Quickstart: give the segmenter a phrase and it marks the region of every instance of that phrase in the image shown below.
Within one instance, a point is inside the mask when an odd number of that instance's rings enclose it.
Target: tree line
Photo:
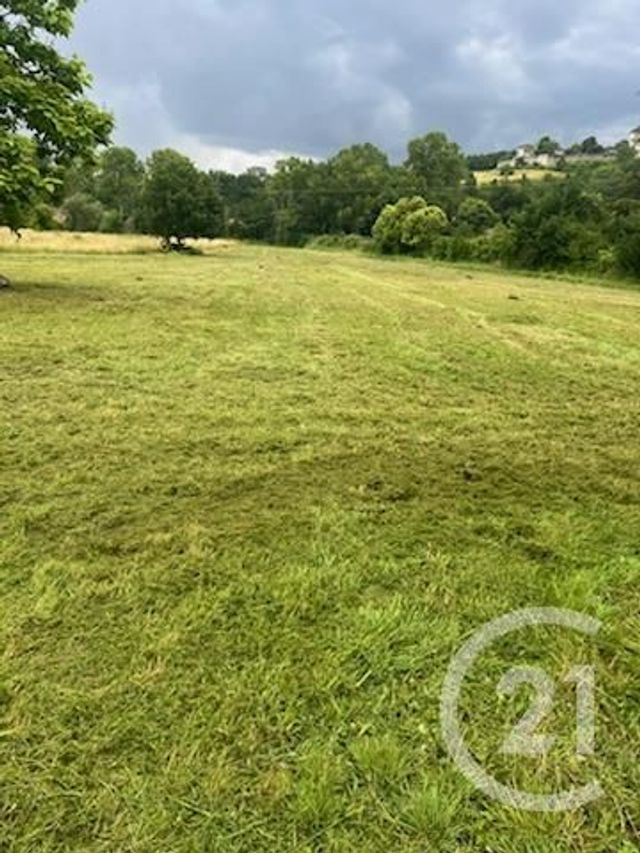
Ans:
[[[292,157],[279,162],[272,173],[257,167],[238,175],[220,171],[201,171],[185,156],[173,150],[156,151],[145,163],[129,148],[109,147],[91,164],[77,160],[71,164],[52,203],[33,210],[32,226],[115,233],[136,232],[158,235],[165,248],[184,249],[187,237],[227,237],[299,247],[309,243],[354,246],[368,245],[382,253],[424,255],[440,259],[496,262],[531,269],[572,269],[640,275],[640,160],[626,143],[619,146],[612,161],[574,165],[541,180],[496,180],[480,187],[470,166],[493,160],[504,152],[467,158],[459,146],[438,131],[410,141],[404,163],[394,166],[385,153],[371,143],[353,145],[322,161]]]
[[[351,146],[322,161],[293,157],[280,161],[272,173],[253,168],[240,175],[198,169],[187,157],[173,150],[156,151],[143,163],[131,149],[108,146],[114,120],[84,97],[90,78],[80,60],[63,58],[55,49],[56,41],[69,36],[78,0],[4,0],[0,21],[0,223],[16,231],[25,226],[111,232],[138,232],[158,235],[165,249],[184,249],[186,238],[224,236],[300,247],[312,241],[348,247],[366,245],[382,253],[423,255],[441,259],[490,261],[533,269],[571,269],[619,272],[640,278],[640,159],[626,142],[616,146],[614,157],[603,162],[578,162],[543,180],[497,181],[478,187],[473,168],[496,165],[507,151],[467,159],[458,145],[439,131],[409,141],[403,164],[392,164],[384,151],[369,143]],[[580,154],[597,154],[603,149],[592,136],[572,149]],[[537,150],[556,151],[558,146],[550,137],[542,137]]]

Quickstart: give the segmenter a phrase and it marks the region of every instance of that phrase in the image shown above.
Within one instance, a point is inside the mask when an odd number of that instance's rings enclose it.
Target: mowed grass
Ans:
[[[640,292],[346,254],[250,247],[236,244],[200,258],[3,251],[0,266],[16,286],[0,295],[0,849],[11,851],[410,851],[634,851],[640,846],[640,677]],[[532,605],[565,607],[598,617],[604,625],[596,641],[553,628],[519,632],[481,656],[463,699],[465,733],[476,754],[501,781],[542,793],[601,780],[606,796],[584,810],[556,815],[518,812],[487,799],[459,774],[445,750],[439,727],[440,692],[450,658],[485,621]],[[575,698],[565,685],[541,731],[559,736],[547,759],[501,757],[500,744],[530,703],[526,688],[511,700],[498,698],[495,685],[514,663],[543,666],[557,680],[580,661],[597,666],[597,757],[575,758]]]

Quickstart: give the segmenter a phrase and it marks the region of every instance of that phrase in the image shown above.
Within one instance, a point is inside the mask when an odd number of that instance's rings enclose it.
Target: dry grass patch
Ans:
[[[159,242],[157,238],[141,235],[118,235],[94,233],[79,233],[62,231],[54,232],[47,232],[24,229],[19,238],[6,228],[0,228],[0,250],[15,252],[69,252],[115,254],[137,254],[154,253],[159,251]],[[231,240],[193,240],[188,243],[200,249],[207,254],[218,252],[234,244]]]

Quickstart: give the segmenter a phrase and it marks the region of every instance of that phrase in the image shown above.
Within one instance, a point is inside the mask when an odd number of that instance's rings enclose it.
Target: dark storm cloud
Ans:
[[[121,123],[120,139],[143,149],[186,139],[202,154],[214,146],[245,151],[297,151],[319,156],[356,141],[371,140],[400,156],[407,138],[431,128],[443,128],[470,149],[509,146],[549,131],[567,141],[597,131],[613,136],[625,133],[640,107],[637,99],[640,15],[636,0],[563,0],[464,0],[447,4],[428,0],[323,0],[135,0],[88,0],[80,15],[73,46],[87,59],[95,75],[97,95],[112,105]]]

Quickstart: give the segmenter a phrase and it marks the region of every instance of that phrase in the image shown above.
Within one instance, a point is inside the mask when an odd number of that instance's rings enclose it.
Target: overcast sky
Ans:
[[[621,139],[640,121],[640,0],[351,0],[86,0],[79,13],[71,47],[87,61],[95,79],[94,97],[115,112],[118,126],[116,140],[145,154],[157,147],[176,146],[205,166],[240,170],[252,164],[269,165],[284,152],[321,157],[356,142],[371,141],[385,148],[395,160],[402,157],[407,139],[433,129],[444,129],[470,152],[506,148],[550,133],[566,143],[597,132],[606,142]]]

